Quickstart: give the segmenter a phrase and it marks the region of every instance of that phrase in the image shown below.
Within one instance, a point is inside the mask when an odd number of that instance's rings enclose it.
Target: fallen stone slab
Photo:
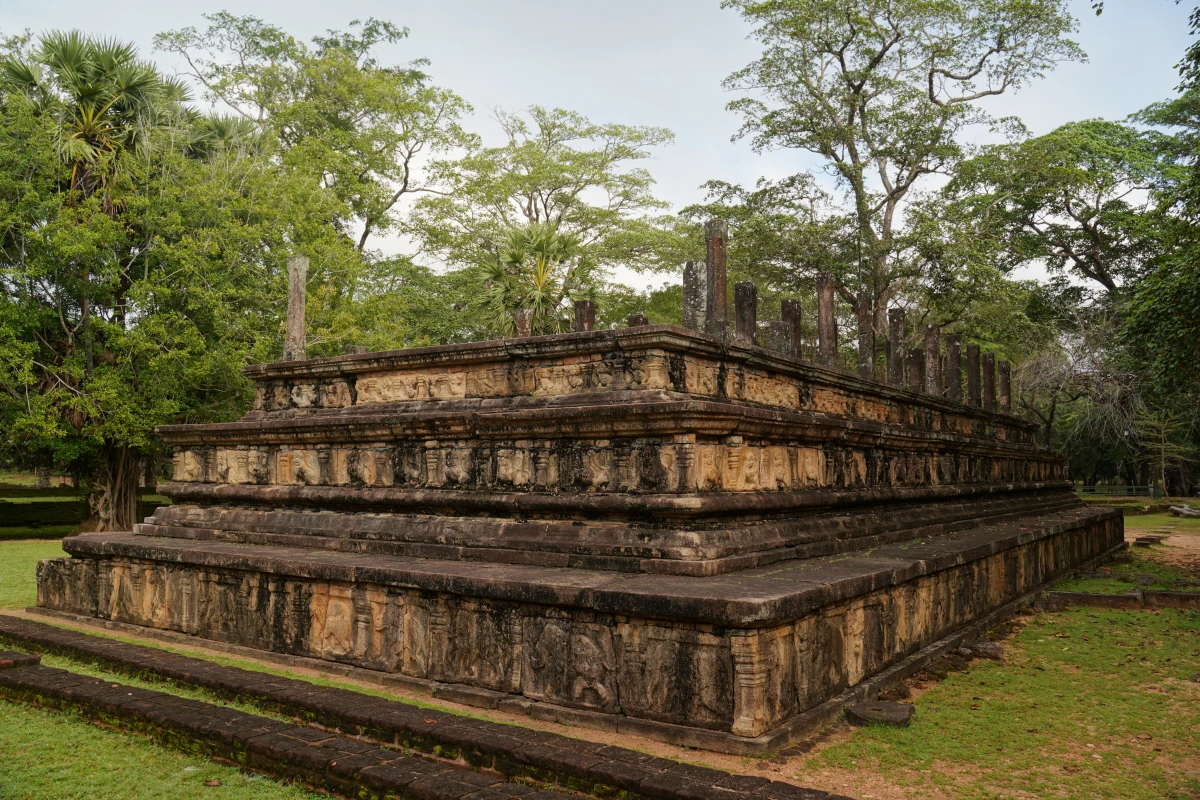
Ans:
[[[1002,645],[994,642],[972,642],[964,645],[964,649],[968,651],[972,657],[984,659],[999,660],[1003,660],[1004,656],[1004,649]]]
[[[727,800],[838,800],[837,796],[780,782],[764,783],[752,791],[723,788],[714,794],[710,787],[731,785],[739,777],[721,770],[685,765],[626,749],[429,709],[340,688],[315,685],[305,681],[261,673],[5,615],[0,615],[0,641],[96,664],[127,675],[170,680],[321,726],[320,734],[361,737],[373,744],[405,748],[417,756],[455,761],[502,776],[509,781],[531,780],[557,785],[567,790],[606,797],[620,793],[630,800],[652,797],[666,799],[718,796]],[[268,755],[289,741],[261,737],[254,747]],[[362,767],[360,752],[348,763],[344,758],[326,768],[326,772]],[[215,733],[229,739],[228,727],[218,727]],[[280,732],[262,727],[259,735]],[[314,758],[325,754],[303,751]]]
[[[915,705],[883,700],[877,700],[872,702],[862,703],[847,706],[845,710],[847,721],[854,725],[881,724],[897,727],[908,727],[915,712]]]

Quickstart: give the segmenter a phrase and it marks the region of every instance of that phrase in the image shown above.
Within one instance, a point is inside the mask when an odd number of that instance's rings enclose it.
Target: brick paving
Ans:
[[[111,713],[135,713],[141,723],[170,726],[189,717],[184,709],[206,706],[197,733],[237,750],[239,739],[218,721],[223,717],[240,720],[231,730],[257,731],[243,745],[252,765],[264,759],[307,781],[324,780],[331,791],[394,792],[380,781],[405,781],[402,797],[501,800],[511,786],[522,792],[528,787],[491,777],[554,784],[566,790],[605,797],[656,798],[663,800],[840,800],[827,792],[675,762],[626,749],[419,707],[358,692],[223,665],[146,646],[131,644],[0,614],[0,640],[12,646],[62,655],[129,675],[171,680],[322,726],[323,730],[281,723],[198,702],[132,688],[106,690],[105,682],[39,666],[24,666],[0,671],[0,690],[7,692],[50,692],[49,696]],[[377,763],[361,753],[337,751],[346,742],[362,747],[367,739],[373,752],[386,752],[393,762]],[[400,747],[426,756],[395,765],[397,753],[377,745]],[[446,795],[422,793],[442,782],[454,783]],[[416,775],[419,769],[449,769],[458,771]],[[74,693],[94,684],[81,702]],[[29,688],[9,688],[21,680],[31,681]],[[303,737],[323,736],[320,747]],[[473,769],[449,766],[444,762],[453,761]],[[491,780],[496,785],[478,786],[480,780]]]

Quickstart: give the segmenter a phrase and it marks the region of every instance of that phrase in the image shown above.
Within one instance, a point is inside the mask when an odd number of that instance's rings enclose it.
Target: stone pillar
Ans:
[[[922,348],[914,348],[909,351],[908,357],[909,387],[911,391],[919,393],[924,391],[925,379],[925,356]]]
[[[355,345],[345,345],[345,354],[349,355],[358,354],[364,354],[369,352],[369,348],[367,346]]]
[[[934,324],[927,324],[925,329],[924,354],[925,392],[932,396],[941,398],[942,394],[940,342],[940,327]]]
[[[283,361],[304,360],[306,356],[306,324],[305,319],[306,297],[306,281],[309,262],[308,257],[296,255],[289,258],[287,263],[288,271],[288,299],[286,333],[283,356]]]
[[[994,353],[985,353],[982,357],[982,379],[983,409],[994,413],[996,404],[995,359]]]
[[[514,315],[514,320],[515,334],[517,338],[529,337],[531,334],[533,311],[530,309],[518,309]]]
[[[825,366],[835,366],[837,361],[837,328],[835,311],[834,278],[829,272],[819,272],[816,277],[816,282],[818,297],[818,362]]]
[[[688,261],[685,265],[683,276],[682,325],[687,329],[700,332],[705,331],[705,312],[707,300],[706,293],[706,267],[705,262]]]
[[[997,399],[1000,410],[1006,413],[1011,413],[1012,408],[1011,397],[1011,365],[1009,361],[1005,360],[998,363],[998,376]]]
[[[590,331],[594,330],[595,322],[595,305],[592,301],[584,300],[579,300],[574,302],[574,318],[572,330],[576,332]]]
[[[946,336],[946,372],[945,377],[946,399],[958,403],[962,402],[961,334],[951,334]]]
[[[781,314],[783,322],[789,326],[789,348],[787,352],[794,358],[802,358],[802,308],[799,300],[789,299],[781,301]]]
[[[903,309],[892,309],[888,311],[889,326],[888,383],[894,386],[901,387],[905,385],[905,313]]]
[[[790,355],[791,349],[791,327],[786,321],[770,321],[768,324],[768,348],[773,351],[788,355]]]
[[[978,344],[970,343],[966,349],[967,373],[967,404],[977,407],[981,407],[980,368],[980,350]]]
[[[706,258],[706,277],[705,332],[724,341],[727,333],[726,249],[728,234],[728,225],[724,220],[712,219],[705,222]]]
[[[735,342],[743,346],[754,346],[757,329],[757,290],[755,284],[751,282],[738,282],[735,287],[735,321],[736,325]]]
[[[860,292],[857,297],[858,303],[857,313],[858,331],[858,371],[861,378],[868,380],[874,380],[874,354],[875,348],[873,322],[868,295],[864,292]]]
[[[640,312],[629,316],[627,319],[627,327],[632,328],[646,326],[650,324],[648,317]]]

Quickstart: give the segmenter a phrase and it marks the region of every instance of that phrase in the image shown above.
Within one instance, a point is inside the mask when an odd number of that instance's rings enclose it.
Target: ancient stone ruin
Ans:
[[[806,362],[799,304],[784,304],[783,318],[759,330],[753,286],[736,286],[735,329],[726,329],[723,225],[709,225],[709,260],[685,269],[684,329],[633,318],[623,330],[594,331],[594,308],[579,306],[574,333],[259,365],[246,370],[258,386],[254,408],[236,423],[168,426],[159,432],[175,448],[173,481],[161,489],[175,501],[129,533],[92,533],[66,539],[67,557],[39,566],[40,607],[373,669],[510,697],[536,716],[738,753],[769,752],[827,720],[854,686],[882,686],[935,644],[1011,609],[1047,582],[1123,542],[1120,513],[1078,503],[1059,455],[1033,444],[1034,426],[1010,414],[1008,374],[974,346],[966,348],[965,403],[959,338],[925,331],[925,349],[904,352],[903,314],[892,314],[885,383],[873,379],[874,359],[861,358],[857,372],[838,369],[832,281],[819,281],[817,363]]]

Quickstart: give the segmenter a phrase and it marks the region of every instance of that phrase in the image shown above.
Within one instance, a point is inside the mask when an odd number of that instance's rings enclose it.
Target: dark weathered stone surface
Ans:
[[[742,346],[754,346],[757,335],[757,288],[753,282],[739,282],[735,287],[735,342]]]
[[[888,313],[889,324],[888,359],[888,383],[893,386],[903,388],[907,385],[905,363],[906,344],[905,313],[903,309],[891,309]]]
[[[685,265],[683,275],[682,326],[692,331],[701,332],[705,331],[705,313],[707,296],[706,289],[706,278],[707,268],[704,262],[687,261]]]
[[[531,715],[747,753],[785,739],[793,722],[1117,545],[1123,537],[1119,513],[1082,507],[1069,489],[1063,458],[1034,444],[1034,424],[805,363],[788,355],[665,326],[639,327],[256,366],[246,371],[258,384],[255,408],[235,424],[164,427],[162,437],[176,448],[174,481],[160,489],[176,501],[128,534],[85,534],[66,541],[71,558],[42,562],[38,602],[46,608],[390,673],[486,707],[527,703]]]
[[[967,377],[967,405],[974,407],[982,406],[981,383],[980,349],[978,344],[970,343],[966,349]]]
[[[846,706],[845,713],[848,721],[855,725],[882,724],[897,727],[908,727],[915,712],[915,705],[882,700],[863,703]]]
[[[781,314],[782,322],[787,326],[789,339],[789,346],[786,352],[793,358],[798,359],[803,358],[803,325],[802,306],[799,300],[786,299],[781,302]]]
[[[37,664],[40,662],[40,657],[35,655],[14,651],[0,650],[0,669],[6,669]]]
[[[706,248],[705,313],[705,332],[723,342],[728,334],[726,258],[726,253],[728,234],[728,224],[722,220],[707,220],[704,227]]]
[[[946,399],[951,402],[962,402],[963,397],[962,390],[961,334],[950,334],[945,337],[946,363],[945,381]]]
[[[834,277],[831,273],[821,272],[816,276],[818,329],[818,361],[821,365],[829,367],[836,366],[837,358],[837,330]]]

